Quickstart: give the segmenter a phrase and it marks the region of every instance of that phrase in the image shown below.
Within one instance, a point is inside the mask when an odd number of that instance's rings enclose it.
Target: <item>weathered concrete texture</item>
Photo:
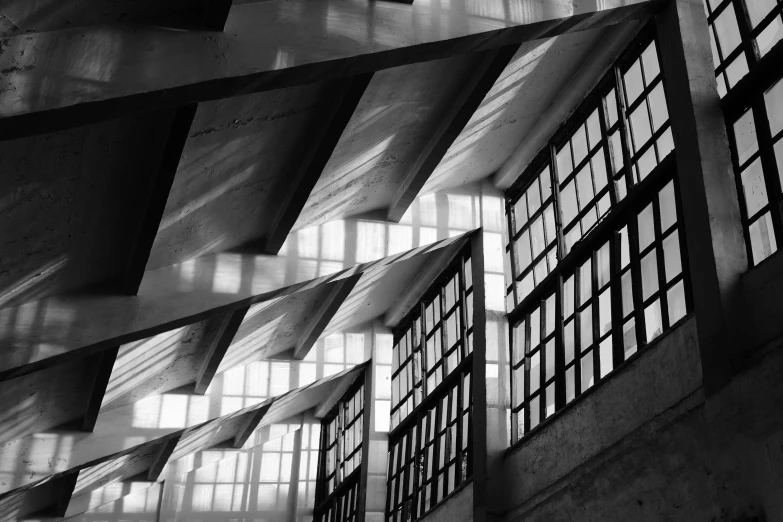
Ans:
[[[229,249],[263,237],[267,234],[285,193],[294,188],[290,186],[290,177],[299,165],[306,149],[316,145],[309,139],[314,127],[328,124],[319,117],[332,101],[322,82],[305,86],[271,91],[199,104],[147,265],[148,270]]]
[[[223,314],[194,324],[121,346],[101,406],[101,412],[130,404],[148,395],[170,391],[195,381],[209,348],[220,328]]]
[[[8,381],[0,383],[0,393],[5,405],[0,414],[0,443],[20,438],[36,432],[47,430],[82,417],[86,411],[96,367],[93,360],[86,360],[70,362]]]
[[[605,29],[595,29],[524,43],[520,48],[501,76],[495,84],[422,189],[422,193],[433,192],[483,179],[499,169],[547,110],[604,33]]]
[[[370,83],[295,225],[294,230],[325,222],[332,219],[387,207],[391,202],[398,187],[405,178],[440,122],[441,117],[457,95],[477,63],[475,53],[451,58],[393,68],[377,72]]]
[[[158,0],[113,0],[109,2],[102,0],[27,0],[23,2],[5,2],[0,10],[0,37],[4,38],[30,32],[40,32],[72,27],[130,22],[139,22],[159,20],[161,15],[188,10],[200,4],[200,0],[167,0],[162,2]]]
[[[574,404],[507,456],[505,463],[505,485],[512,494],[507,497],[509,503],[503,511],[513,511],[542,495],[552,495],[550,488],[596,456],[600,455],[649,421],[698,391],[701,385],[701,370],[696,338],[695,320],[692,318],[650,347],[626,367],[621,368],[604,383]]]
[[[473,520],[473,481],[467,484],[449,499],[418,520],[425,522],[460,522]]]
[[[749,341],[741,346],[746,357],[751,357],[753,350],[763,347],[766,343],[774,343],[775,339],[783,335],[783,308],[780,304],[780,297],[783,291],[783,253],[779,250],[760,265],[752,268],[742,276],[742,289],[744,296],[743,326],[744,325],[743,337]]]
[[[171,118],[171,112],[145,114],[28,138],[0,143],[0,253],[0,307],[7,306],[97,284],[117,276],[124,270],[144,214]]]

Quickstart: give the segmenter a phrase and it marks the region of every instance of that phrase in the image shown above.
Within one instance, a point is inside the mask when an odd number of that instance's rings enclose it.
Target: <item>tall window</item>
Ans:
[[[315,519],[320,522],[350,522],[356,520],[358,500],[357,496],[362,458],[364,398],[364,378],[360,377],[322,422],[321,453],[316,498]]]
[[[662,75],[653,34],[648,29],[629,48],[597,88],[553,138],[547,148],[506,194],[511,243],[508,247],[513,283],[507,290],[515,305],[510,315],[513,439],[517,440],[607,376],[615,368],[684,317],[691,306],[681,248],[684,241],[673,157],[667,158],[673,147]]]
[[[772,52],[783,35],[783,1],[771,0],[705,0],[719,92],[723,98],[722,104],[730,139],[733,166],[736,175],[742,221],[751,265],[758,264],[777,250],[777,245],[783,235],[781,176],[783,172],[783,143],[781,139],[783,104],[783,84],[779,81],[783,73],[780,45]]]
[[[722,97],[736,85],[783,37],[783,0],[704,0],[710,33],[712,51],[719,93]]]
[[[471,476],[470,420],[472,400],[471,376],[473,325],[473,288],[469,253],[467,249],[460,254],[396,330],[393,352],[392,402],[387,501],[387,519],[395,522],[413,520],[425,514]]]

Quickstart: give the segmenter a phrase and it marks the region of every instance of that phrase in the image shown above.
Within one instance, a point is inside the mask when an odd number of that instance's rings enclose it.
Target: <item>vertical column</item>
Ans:
[[[483,522],[487,520],[488,497],[487,488],[487,439],[488,423],[486,350],[487,352],[486,321],[486,287],[484,249],[484,239],[482,230],[471,235],[471,258],[474,302],[473,311],[473,365],[472,372],[473,400],[473,410],[471,419],[473,468],[473,520]]]
[[[696,317],[705,391],[709,394],[718,390],[730,380],[741,349],[739,330],[742,310],[740,280],[748,265],[740,218],[739,203],[730,156],[728,141],[715,79],[706,18],[701,0],[672,0],[666,3],[656,19],[663,70],[667,87],[681,196],[684,205],[682,218],[685,229],[694,310]]]

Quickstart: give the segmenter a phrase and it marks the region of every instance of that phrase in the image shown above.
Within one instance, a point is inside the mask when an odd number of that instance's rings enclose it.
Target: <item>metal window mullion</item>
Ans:
[[[515,218],[513,211],[513,207],[507,203],[506,206],[509,243],[509,261],[511,265],[509,271],[512,276],[512,280],[511,282],[514,305],[516,307],[519,303],[519,299],[517,293],[517,287],[516,283],[518,275],[517,273],[517,266],[515,246],[516,241],[513,237],[516,231]]]
[[[764,98],[763,93],[759,93],[752,103],[751,109],[755,120],[760,159],[765,183],[767,189],[768,203],[770,210],[776,242],[779,244],[783,238],[783,218],[781,214],[781,206],[782,190],[774,148],[774,144]]]
[[[624,350],[623,333],[624,319],[623,315],[621,253],[621,238],[619,232],[615,230],[612,233],[610,247],[610,287],[612,307],[611,313],[612,317],[612,341],[613,367],[616,368],[623,362]]]
[[[539,383],[539,424],[543,422],[546,417],[546,370],[546,343],[544,339],[546,338],[545,330],[546,312],[546,300],[542,299],[539,303],[539,334],[540,340],[538,348],[539,352],[539,358],[540,362],[539,367],[540,378]]]
[[[573,360],[574,368],[574,399],[582,394],[581,385],[581,356],[583,350],[581,336],[581,316],[578,303],[582,301],[581,290],[581,264],[576,263],[574,268],[573,279],[574,283],[573,298],[574,299],[573,306],[572,320],[574,324],[573,328],[574,334],[573,345],[574,356]]]
[[[555,302],[555,374],[555,413],[566,405],[565,378],[565,361],[564,338],[563,299],[564,293],[563,289],[564,281],[562,272],[559,272],[556,279]]]
[[[647,344],[646,333],[646,327],[644,315],[644,308],[642,294],[642,281],[640,261],[638,227],[638,210],[634,209],[629,212],[628,226],[628,238],[630,265],[632,284],[632,293],[634,308],[633,315],[635,319],[637,348],[638,352]]]
[[[550,177],[552,190],[553,208],[555,219],[557,256],[558,261],[562,261],[565,257],[564,227],[562,215],[562,205],[560,197],[560,185],[558,181],[556,150],[552,140],[548,145],[550,152]]]
[[[524,326],[525,328],[525,340],[522,355],[522,362],[524,366],[525,383],[524,384],[524,398],[523,407],[520,411],[523,413],[524,429],[525,434],[530,431],[530,386],[531,364],[529,355],[530,347],[530,335],[531,331],[530,324],[530,315],[526,313]]]
[[[600,145],[603,149],[603,159],[607,175],[607,182],[609,185],[609,190],[611,206],[613,209],[619,200],[619,196],[615,182],[615,175],[613,172],[610,150],[609,129],[606,118],[606,99],[604,94],[599,99],[598,109],[600,130],[601,134]]]
[[[600,333],[600,327],[599,323],[600,317],[599,288],[598,290],[598,254],[595,248],[591,253],[591,298],[588,306],[591,307],[591,316],[593,333],[592,338],[592,347],[593,369],[594,385],[599,382],[600,370],[599,343]]]
[[[740,33],[741,41],[740,47],[745,55],[748,65],[749,72],[757,64],[760,58],[760,53],[752,33],[750,18],[745,5],[741,0],[733,1],[738,28]]]
[[[663,236],[660,223],[661,219],[659,200],[660,189],[658,189],[656,195],[653,199],[653,205],[654,227],[655,239],[652,244],[655,249],[657,268],[658,287],[662,323],[661,328],[662,332],[666,331],[669,327],[667,287],[665,269],[665,259],[663,249]]]
[[[622,74],[618,65],[614,65],[613,69],[615,77],[616,98],[618,107],[619,130],[621,137],[622,154],[624,161],[627,188],[626,193],[630,192],[636,184],[634,180],[633,166],[631,159],[631,146],[629,142],[628,115],[626,109],[626,97]]]

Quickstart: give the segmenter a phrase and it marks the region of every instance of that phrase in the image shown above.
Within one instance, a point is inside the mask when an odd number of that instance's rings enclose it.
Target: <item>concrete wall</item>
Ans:
[[[452,495],[447,501],[442,503],[423,517],[418,520],[422,522],[457,522],[470,521],[474,520],[473,487],[473,482],[471,481]]]

